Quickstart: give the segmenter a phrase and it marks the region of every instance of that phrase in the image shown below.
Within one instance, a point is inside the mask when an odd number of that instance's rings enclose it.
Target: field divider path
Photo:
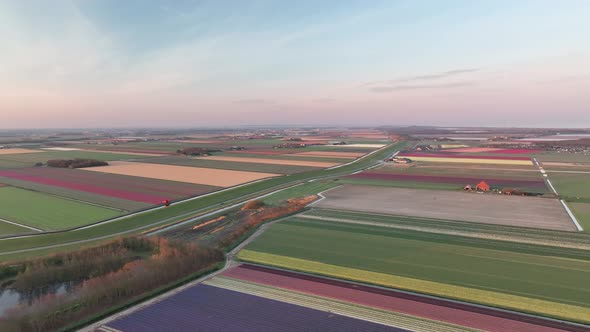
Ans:
[[[533,158],[533,162],[538,168],[541,173],[547,184],[555,195],[559,196],[559,194],[551,182],[546,171],[544,169],[541,162],[540,162],[535,158]],[[569,217],[574,224],[577,230],[580,231],[584,231],[583,227],[581,225],[566,203],[563,199],[559,199],[559,201],[563,207]]]
[[[4,219],[0,218],[0,222],[4,222],[10,224],[21,227],[33,230],[34,231],[40,232],[44,232],[44,230],[40,229],[30,226],[23,224],[22,224]]]

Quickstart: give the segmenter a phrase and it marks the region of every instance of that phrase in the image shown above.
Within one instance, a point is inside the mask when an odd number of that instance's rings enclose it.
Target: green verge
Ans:
[[[0,199],[3,203],[3,207],[0,211],[0,218],[9,220],[46,230],[53,230],[73,227],[111,218],[119,215],[120,213],[114,210],[60,198],[18,188],[10,187],[2,187],[0,190]]]
[[[590,202],[590,174],[562,173],[549,172],[549,178],[559,194],[567,201],[572,202]]]
[[[511,249],[512,244],[507,244],[499,250],[486,247],[487,240],[469,239],[469,243],[462,242],[461,237],[381,228],[372,226],[356,225],[293,218],[286,222],[274,225],[246,248],[250,252],[264,253],[336,266],[451,285],[501,294],[505,294],[581,307],[590,308],[590,288],[587,283],[590,264],[586,251],[586,260],[566,257],[559,257],[559,253],[544,255],[519,252]],[[356,279],[363,281],[362,273]]]
[[[568,205],[572,211],[578,221],[586,233],[590,233],[590,203],[568,203]]]
[[[268,204],[273,204],[293,198],[301,197],[311,195],[317,194],[335,187],[340,185],[334,180],[325,180],[323,181],[318,181],[308,182],[303,184],[271,195],[264,198],[263,197],[263,201]]]
[[[4,261],[7,254],[17,258],[18,251],[29,250],[35,250],[40,247],[56,245],[71,244],[76,241],[113,237],[123,232],[130,234],[138,233],[152,227],[174,223],[191,214],[214,210],[230,204],[246,200],[259,194],[289,185],[304,182],[309,179],[336,176],[360,170],[372,165],[390,155],[397,150],[406,146],[406,142],[401,142],[387,147],[352,164],[333,169],[301,173],[273,178],[220,192],[171,206],[165,209],[160,209],[132,216],[113,222],[101,224],[95,227],[59,233],[38,235],[33,237],[0,240],[0,261]]]

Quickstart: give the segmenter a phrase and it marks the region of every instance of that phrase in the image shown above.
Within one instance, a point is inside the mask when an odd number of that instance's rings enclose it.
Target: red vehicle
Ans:
[[[171,203],[170,200],[166,199],[162,201],[162,204],[166,207],[170,206]]]

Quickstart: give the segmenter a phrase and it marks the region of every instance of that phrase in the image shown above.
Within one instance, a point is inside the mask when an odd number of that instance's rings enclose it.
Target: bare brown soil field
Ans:
[[[0,155],[18,154],[35,153],[45,152],[46,151],[38,150],[27,149],[17,148],[13,148],[9,149],[0,149]]]
[[[329,167],[334,166],[340,163],[308,161],[296,160],[271,159],[257,158],[240,157],[222,156],[208,156],[210,157],[197,158],[199,159],[212,160],[223,161],[238,162],[242,162],[264,164],[289,165],[299,166],[322,167]]]
[[[111,162],[109,166],[94,167],[83,169],[86,171],[90,171],[134,176],[197,184],[201,184],[224,187],[228,187],[269,177],[280,176],[280,174],[253,172],[249,172],[229,170],[193,167],[143,163],[133,162]]]
[[[484,223],[569,231],[576,231],[575,227],[558,201],[554,199],[531,197],[508,196],[493,194],[484,194],[416,189],[409,189],[361,186],[349,186],[345,185],[331,190],[325,194],[326,199],[318,202],[316,206],[322,208],[363,211],[399,215],[417,216],[421,217]]]
[[[308,151],[306,152],[302,152],[291,154],[292,155],[296,155],[314,157],[338,158],[351,158],[351,159],[360,157],[364,155],[364,153],[352,152],[343,152],[321,151]]]

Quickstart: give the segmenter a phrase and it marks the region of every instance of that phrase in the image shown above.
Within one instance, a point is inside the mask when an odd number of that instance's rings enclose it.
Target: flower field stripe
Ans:
[[[89,172],[82,170],[76,170],[48,168],[31,168],[26,170],[27,174],[57,179],[67,178],[73,182],[91,184],[99,183],[104,187],[134,192],[147,193],[158,193],[157,196],[178,197],[178,198],[197,194],[202,192],[202,187],[206,186],[177,182],[144,178],[140,178],[132,176],[114,175],[95,172]]]
[[[33,176],[21,173],[6,171],[0,171],[0,177],[7,177],[32,182],[80,191],[93,193],[107,196],[120,198],[128,200],[143,202],[153,204],[159,204],[166,197],[157,196],[146,194],[112,189],[94,185],[71,182],[37,176]]]
[[[509,159],[487,158],[475,158],[453,157],[438,157],[416,156],[400,155],[400,157],[408,157],[415,161],[439,162],[452,163],[468,163],[491,164],[516,165],[532,165],[532,161],[529,159]]]
[[[480,177],[479,178],[473,177],[438,176],[427,175],[398,174],[371,172],[364,172],[347,176],[347,178],[368,179],[390,180],[397,181],[413,181],[422,182],[445,183],[470,184],[475,184],[483,179],[489,184],[493,186],[504,186],[545,188],[545,184],[543,180],[517,180],[503,179]]]
[[[566,320],[590,323],[590,308],[515,295],[453,285],[430,281],[411,278],[339,266],[312,261],[248,250],[242,250],[237,257],[244,261],[275,266],[288,269],[367,283],[382,286],[395,288],[481,304],[548,316]]]
[[[349,317],[418,332],[427,332],[431,331],[452,332],[483,331],[460,326],[388,311],[370,307],[298,292],[221,276],[219,276],[204,282],[204,284],[283,302],[323,311],[330,312]]]
[[[518,314],[503,312],[497,310],[412,294],[399,291],[306,274],[266,267],[258,265],[243,264],[225,271],[222,275],[228,277],[244,281],[336,300],[385,310],[436,321],[449,323],[492,332],[559,332],[570,331],[572,326],[568,324],[558,324],[539,318],[532,319]]]
[[[328,332],[354,332],[363,331],[386,332],[406,332],[401,329],[301,306],[201,283],[149,305],[106,324],[110,328],[128,332],[165,331],[203,331],[282,332],[317,331]]]

